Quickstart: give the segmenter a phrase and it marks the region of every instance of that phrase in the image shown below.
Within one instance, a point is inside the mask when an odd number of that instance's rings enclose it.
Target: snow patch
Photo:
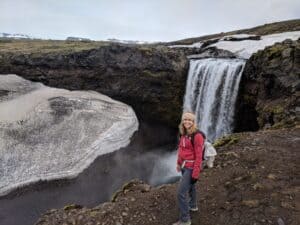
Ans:
[[[252,54],[256,53],[257,51],[262,50],[266,47],[274,44],[277,42],[281,42],[287,39],[296,40],[300,38],[300,31],[294,31],[292,32],[287,32],[279,33],[268,35],[261,36],[261,40],[240,40],[230,41],[230,37],[231,38],[241,39],[254,37],[257,35],[242,34],[230,35],[223,37],[217,42],[213,44],[206,46],[206,48],[213,47],[220,49],[227,50],[235,54],[238,58],[246,59],[250,58]],[[190,45],[176,45],[168,46],[171,48],[201,48],[204,42],[196,42]],[[210,40],[205,40],[208,41]]]
[[[0,196],[8,193],[14,189],[41,180],[49,180],[75,177],[92,163],[98,156],[112,152],[128,145],[133,134],[138,128],[138,121],[132,107],[95,92],[74,91],[52,88],[25,80],[15,75],[0,75],[0,192]],[[20,90],[24,91],[20,94],[15,94]]]
[[[250,58],[252,54],[256,53],[257,51],[262,50],[266,47],[274,44],[277,42],[281,42],[287,39],[296,40],[300,37],[300,31],[297,31],[293,32],[287,32],[261,36],[261,40],[254,40],[232,41],[220,41],[211,45],[207,46],[210,47],[216,47],[219,49],[227,50],[232,52],[238,56],[238,57],[246,59]]]

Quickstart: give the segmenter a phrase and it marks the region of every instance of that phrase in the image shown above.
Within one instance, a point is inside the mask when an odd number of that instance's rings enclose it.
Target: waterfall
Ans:
[[[240,59],[225,59],[207,58],[209,59],[191,60],[190,62],[190,66],[186,88],[183,110],[195,112],[196,116],[196,121],[199,129],[206,133],[207,137],[211,142],[218,138],[232,132],[234,119],[235,104],[238,92],[239,84],[245,63],[245,61]]]

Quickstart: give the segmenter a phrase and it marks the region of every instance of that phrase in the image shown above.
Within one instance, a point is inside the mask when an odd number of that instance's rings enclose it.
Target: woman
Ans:
[[[177,171],[182,173],[182,177],[179,184],[177,196],[180,212],[180,217],[178,221],[172,225],[191,225],[190,211],[197,211],[198,209],[196,203],[196,193],[195,184],[198,178],[200,171],[200,166],[202,162],[202,155],[203,151],[204,139],[200,132],[197,129],[195,121],[195,115],[190,112],[183,113],[181,122],[179,126],[179,130],[181,135],[178,150]],[[189,196],[189,199],[186,198]]]

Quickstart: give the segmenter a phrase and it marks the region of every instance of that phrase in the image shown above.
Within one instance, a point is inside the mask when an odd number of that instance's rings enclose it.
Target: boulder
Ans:
[[[237,109],[237,130],[254,130],[260,128],[273,128],[294,126],[299,123],[300,114],[299,114],[300,72],[300,39],[296,41],[287,40],[281,43],[277,43],[272,46],[260,51],[255,54],[247,61],[242,77],[240,89],[240,96]]]

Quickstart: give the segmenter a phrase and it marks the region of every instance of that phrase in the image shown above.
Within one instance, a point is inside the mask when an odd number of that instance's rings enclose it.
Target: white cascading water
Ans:
[[[243,71],[245,63],[245,60],[237,59],[225,59],[207,58],[209,59],[191,60],[190,62],[190,66],[186,88],[183,110],[195,112],[198,126],[199,129],[206,133],[207,137],[210,141],[214,141],[216,139],[232,132],[234,116],[235,104],[238,92],[241,75]]]

